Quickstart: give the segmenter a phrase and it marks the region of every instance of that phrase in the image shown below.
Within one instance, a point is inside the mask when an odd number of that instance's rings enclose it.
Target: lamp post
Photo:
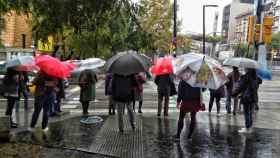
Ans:
[[[174,23],[173,34],[172,44],[174,45],[175,49],[175,56],[177,53],[177,0],[174,0],[174,5],[173,3],[174,7],[173,5],[174,18],[173,16]]]
[[[207,53],[206,52],[205,45],[205,8],[208,7],[218,7],[218,5],[203,5],[203,54]]]

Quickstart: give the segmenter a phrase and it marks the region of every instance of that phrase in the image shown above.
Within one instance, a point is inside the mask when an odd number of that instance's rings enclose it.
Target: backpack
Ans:
[[[133,93],[133,88],[132,77],[130,76],[126,76],[114,75],[112,82],[112,91],[113,99],[117,101],[124,102],[128,102],[133,100],[134,92]]]

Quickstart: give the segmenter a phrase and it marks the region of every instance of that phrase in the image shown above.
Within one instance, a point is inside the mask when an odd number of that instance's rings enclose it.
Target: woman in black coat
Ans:
[[[241,133],[250,133],[252,130],[253,119],[252,117],[254,109],[254,104],[255,106],[258,101],[257,90],[258,84],[258,80],[255,69],[246,69],[246,74],[242,76],[241,77],[237,87],[234,91],[232,96],[236,96],[241,93],[241,98],[240,102],[243,104],[245,120],[245,127],[238,131]]]

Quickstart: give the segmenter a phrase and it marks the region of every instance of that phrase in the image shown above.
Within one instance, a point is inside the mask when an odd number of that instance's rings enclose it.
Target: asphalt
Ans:
[[[180,142],[172,138],[176,132],[178,111],[175,107],[175,98],[172,99],[170,110],[170,115],[167,117],[157,117],[156,112],[157,102],[155,85],[151,82],[145,83],[144,102],[143,114],[137,114],[137,128],[133,132],[126,118],[125,125],[125,132],[122,134],[118,132],[116,116],[107,116],[107,98],[103,95],[104,91],[104,82],[102,81],[97,84],[97,100],[91,104],[90,114],[102,117],[104,121],[93,125],[85,125],[80,123],[81,115],[81,109],[78,99],[79,89],[74,86],[68,89],[67,98],[63,103],[63,109],[65,112],[62,116],[51,118],[49,125],[49,131],[45,133],[40,130],[40,119],[38,122],[38,127],[32,132],[27,130],[31,118],[32,110],[25,112],[21,108],[19,113],[15,113],[16,119],[20,125],[19,129],[14,129],[11,133],[13,136],[10,143],[1,143],[0,148],[0,157],[6,158],[15,157],[28,157],[57,158],[61,157],[98,158],[108,157],[137,158],[182,158],[186,157],[203,158],[217,158],[221,157],[234,158],[276,158],[280,157],[280,110],[279,101],[280,75],[275,74],[272,81],[266,81],[261,85],[259,94],[260,98],[260,110],[254,113],[254,123],[253,133],[249,134],[239,134],[238,130],[244,126],[244,118],[241,112],[236,116],[226,114],[224,106],[224,99],[222,102],[222,116],[216,116],[215,105],[211,115],[207,111],[198,113],[197,118],[197,126],[192,139],[187,139],[189,121],[187,116],[185,122],[185,127],[181,135]],[[5,107],[5,101],[0,102],[0,116],[3,115]],[[208,91],[204,95],[205,104],[209,99]]]

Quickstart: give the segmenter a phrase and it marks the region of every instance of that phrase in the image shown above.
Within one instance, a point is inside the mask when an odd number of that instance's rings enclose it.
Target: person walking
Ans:
[[[262,84],[262,79],[259,77],[257,77],[257,93],[258,91],[260,84]],[[259,110],[258,99],[259,101],[258,93],[257,96],[257,101],[255,105],[255,110],[258,111]]]
[[[118,120],[119,132],[122,133],[124,132],[124,128],[123,119],[124,111],[125,107],[127,107],[129,119],[132,129],[135,130],[135,117],[132,105],[132,103],[135,99],[134,98],[134,87],[138,85],[137,84],[134,73],[133,75],[125,76],[114,74],[112,82],[112,94],[114,102],[117,108],[118,116]]]
[[[221,106],[220,102],[221,98],[223,98],[225,94],[224,88],[223,84],[221,87],[216,90],[210,89],[209,88],[210,94],[209,109],[209,113],[211,113],[214,101],[215,100],[216,100],[217,116],[220,116],[220,104]]]
[[[226,106],[227,113],[230,114],[231,112],[231,106],[232,92],[235,88],[238,82],[240,77],[240,73],[238,69],[238,67],[233,67],[233,71],[227,75],[228,82],[226,84],[227,91]],[[238,96],[237,96],[233,98],[234,102],[233,113],[233,115],[236,115],[236,113],[238,106]]]
[[[88,115],[88,110],[90,103],[90,101],[94,101],[95,99],[95,86],[97,81],[97,77],[95,73],[90,70],[83,70],[79,78],[79,85],[81,89],[80,92],[80,101],[82,105],[83,111],[83,115]]]
[[[17,113],[19,111],[19,107],[21,95],[22,94],[24,98],[24,110],[27,111],[28,109],[28,89],[27,84],[29,81],[27,72],[19,72],[19,97],[17,102],[16,100],[16,109]]]
[[[257,94],[258,80],[256,74],[256,70],[254,69],[246,69],[246,74],[242,76],[236,88],[233,92],[232,94],[235,98],[238,94],[241,94],[241,102],[243,105],[245,120],[245,127],[238,131],[240,133],[248,133],[252,132],[253,118],[254,105],[256,105],[258,98]]]
[[[189,84],[182,80],[181,80],[178,86],[178,90],[177,107],[180,111],[178,122],[177,132],[175,136],[175,139],[180,139],[180,135],[184,125],[184,119],[186,115],[186,114],[190,112],[191,118],[191,122],[189,128],[188,139],[190,139],[191,138],[196,125],[196,113],[201,110],[203,109],[202,106],[202,95],[201,93],[202,89],[200,88],[195,87],[191,87]]]
[[[115,115],[115,107],[112,95],[112,83],[113,75],[112,73],[108,73],[106,74],[105,83],[105,96],[108,96],[108,103],[109,115]]]
[[[170,93],[171,89],[172,79],[170,74],[166,74],[164,75],[160,75],[156,76],[155,81],[156,86],[157,84],[158,100],[158,112],[157,116],[161,116],[162,106],[163,98],[164,100],[164,116],[168,116],[169,100]]]
[[[12,114],[16,101],[18,101],[19,97],[19,77],[18,72],[11,68],[8,68],[4,78],[3,81],[3,95],[6,99],[7,97],[7,106],[5,114],[7,116],[10,118],[10,123],[11,128],[17,128],[18,124],[14,122],[13,121]]]
[[[43,131],[48,131],[48,126],[47,128],[49,118],[50,108],[53,106],[55,98],[55,88],[57,88],[57,84],[58,82],[56,78],[54,77],[52,77],[42,72],[38,72],[40,73],[37,75],[33,81],[33,83],[36,87],[35,91],[35,95],[34,110],[31,121],[31,129],[35,128],[39,116],[42,109],[43,109],[42,127]]]
[[[146,78],[145,73],[141,72],[135,75],[136,81],[138,86],[134,87],[135,100],[133,102],[133,109],[135,112],[135,107],[136,101],[139,101],[138,109],[138,113],[142,113],[143,97],[143,85],[146,81]]]

